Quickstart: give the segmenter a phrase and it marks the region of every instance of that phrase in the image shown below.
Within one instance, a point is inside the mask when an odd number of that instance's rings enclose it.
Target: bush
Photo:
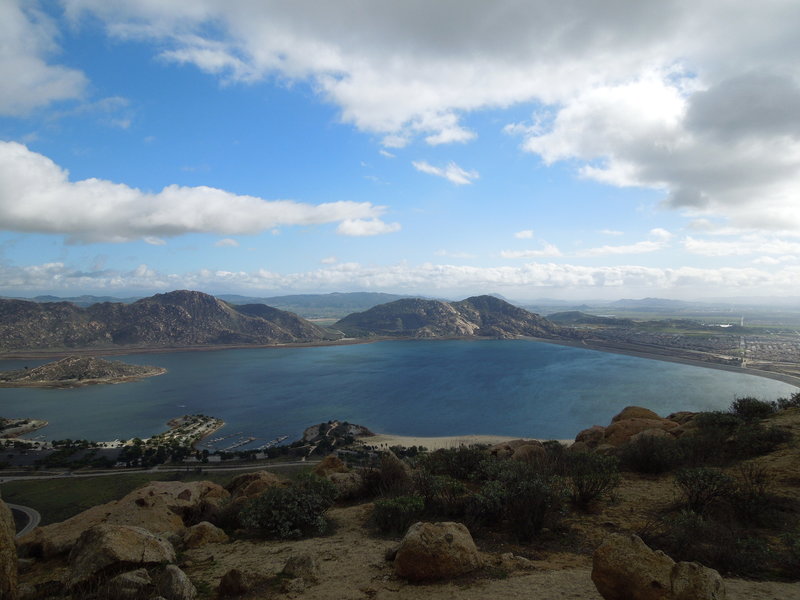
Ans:
[[[791,408],[795,408],[800,407],[800,392],[793,393],[788,399],[784,398],[778,398],[777,403],[779,409],[784,410]]]
[[[768,491],[769,485],[769,480],[766,469],[752,464],[739,466],[738,473],[738,480],[728,499],[738,518],[745,524],[764,524],[767,513],[772,506],[772,498]]]
[[[377,500],[374,504],[372,516],[372,522],[380,532],[390,534],[403,534],[411,524],[419,520],[424,510],[424,502],[421,497],[413,495],[411,496],[399,496],[394,498]]]
[[[433,515],[454,518],[463,516],[466,510],[467,494],[467,488],[463,483],[451,477],[433,475],[425,471],[418,471],[413,475],[414,490],[423,499],[426,513]]]
[[[571,454],[567,462],[568,469],[567,480],[568,492],[573,503],[584,510],[592,503],[610,492],[619,484],[618,461],[615,457],[599,455],[593,452]]]
[[[764,401],[751,397],[735,398],[730,407],[730,412],[740,418],[747,422],[751,422],[767,418],[776,412],[777,406],[775,402]]]
[[[729,495],[733,488],[733,480],[720,470],[709,468],[702,467],[683,469],[676,474],[675,483],[683,494],[687,505],[690,510],[702,515],[716,501]]]
[[[647,474],[659,474],[674,469],[682,463],[682,454],[677,440],[673,438],[667,438],[652,436],[640,436],[628,443],[622,448],[621,463],[624,468],[631,471]]]
[[[765,427],[759,423],[753,423],[742,427],[737,431],[729,448],[729,453],[732,458],[744,459],[767,454],[773,451],[779,446],[791,440],[792,435],[790,431],[774,427]]]
[[[470,479],[476,472],[486,456],[483,446],[463,446],[453,449],[440,449],[420,456],[418,463],[419,467],[435,475],[443,475],[462,480]]]
[[[303,536],[324,533],[327,523],[324,517],[325,511],[333,505],[336,494],[336,487],[328,480],[309,474],[301,474],[289,488],[270,487],[263,494],[248,502],[240,512],[239,519],[242,525],[263,535],[281,539],[298,538]]]
[[[506,487],[498,481],[488,481],[483,485],[478,493],[474,494],[468,498],[466,509],[467,518],[470,522],[478,524],[492,525],[498,523],[503,517],[508,499],[508,491]]]

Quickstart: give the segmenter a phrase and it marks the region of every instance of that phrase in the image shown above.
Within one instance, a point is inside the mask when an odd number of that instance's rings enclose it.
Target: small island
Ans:
[[[133,365],[118,361],[110,361],[90,356],[69,356],[65,358],[33,368],[27,368],[0,372],[0,387],[32,387],[69,388],[88,385],[120,383],[134,381],[147,377],[160,375],[166,372],[164,368],[152,366]]]

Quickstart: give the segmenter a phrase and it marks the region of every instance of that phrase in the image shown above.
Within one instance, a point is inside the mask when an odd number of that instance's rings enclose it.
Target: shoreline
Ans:
[[[441,449],[449,449],[480,444],[493,445],[517,440],[536,441],[551,441],[546,439],[515,436],[481,434],[446,436],[404,436],[387,433],[377,433],[373,436],[359,437],[358,442],[365,446],[403,446],[407,448],[414,446],[423,447],[430,451]],[[556,441],[566,445],[572,444],[574,440],[561,439]]]
[[[0,388],[29,388],[52,389],[70,389],[95,385],[111,385],[138,381],[150,377],[162,375],[166,373],[168,369],[161,367],[151,367],[151,371],[146,373],[116,377],[81,379],[49,380],[33,381],[0,381]]]

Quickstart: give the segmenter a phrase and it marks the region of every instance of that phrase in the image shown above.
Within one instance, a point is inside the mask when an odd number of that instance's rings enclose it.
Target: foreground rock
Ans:
[[[175,552],[171,544],[166,540],[140,527],[102,524],[93,527],[82,534],[71,551],[69,558],[70,576],[68,583],[69,587],[76,587],[112,573],[142,566],[148,566],[174,562]]]
[[[606,427],[596,425],[578,433],[574,441],[590,449],[595,449],[604,447],[613,450],[629,442],[637,436],[645,435],[668,436],[676,436],[682,432],[680,422],[667,418],[662,418],[652,411],[643,407],[629,406],[612,418],[612,422]]]
[[[182,541],[185,547],[189,549],[200,547],[210,543],[226,543],[229,539],[227,534],[221,529],[206,521],[203,521],[188,528],[183,534]]]
[[[120,500],[93,507],[65,521],[38,528],[19,540],[20,554],[48,558],[69,552],[83,532],[94,526],[102,524],[125,525],[139,527],[160,534],[182,533],[185,527],[214,517],[230,494],[219,485],[209,482],[153,482],[128,494]]]
[[[170,564],[166,568],[159,581],[158,585],[158,589],[162,596],[168,600],[194,600],[197,596],[197,590],[187,576],[181,569],[174,565]]]
[[[15,544],[15,526],[12,514],[7,505],[0,498],[0,600],[14,600],[18,599],[17,580],[17,556]]]
[[[726,596],[723,582],[718,572],[696,563],[676,563],[662,551],[653,551],[636,535],[612,534],[594,553],[591,577],[598,591],[605,600],[724,600]]]
[[[410,527],[397,550],[394,561],[395,571],[398,576],[414,581],[421,581],[445,579],[456,577],[480,568],[482,563],[476,547],[469,531],[463,524],[451,522],[436,523],[418,522]]]

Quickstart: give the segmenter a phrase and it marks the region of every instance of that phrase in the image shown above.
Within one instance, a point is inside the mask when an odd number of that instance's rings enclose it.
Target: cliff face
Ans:
[[[520,336],[530,336],[548,338],[570,338],[575,336],[570,330],[561,327],[538,315],[512,305],[492,296],[477,296],[458,302],[448,302],[418,299],[405,299],[377,306],[364,312],[352,314],[337,322],[334,327],[348,335],[356,337],[377,336],[389,336],[422,338],[466,336],[505,338]]]
[[[67,303],[39,303],[16,300],[0,300],[0,350],[22,350],[133,347],[175,347],[225,344],[262,344],[319,341],[329,337],[325,330],[292,314],[267,307],[235,307],[204,293],[189,291],[177,291],[145,298],[130,304],[102,303],[83,308]]]

